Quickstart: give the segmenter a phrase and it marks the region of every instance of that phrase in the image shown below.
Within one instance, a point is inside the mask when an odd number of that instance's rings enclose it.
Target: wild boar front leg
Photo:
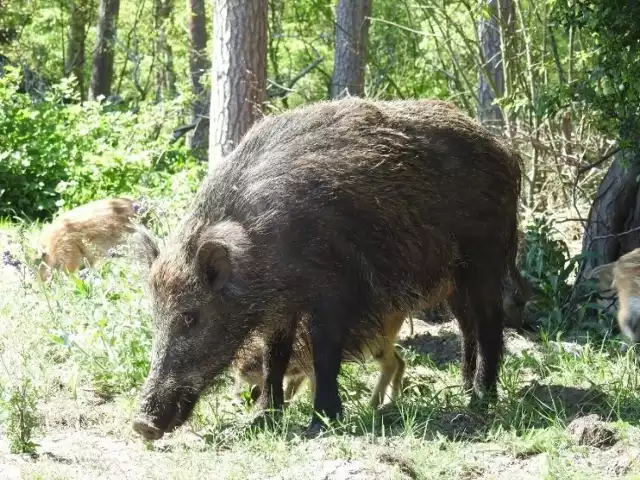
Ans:
[[[314,412],[309,426],[305,434],[310,437],[319,434],[324,427],[322,416],[326,416],[331,421],[336,420],[342,413],[342,405],[338,388],[338,375],[341,367],[343,343],[343,337],[339,321],[346,316],[342,312],[329,304],[324,304],[315,310],[312,316],[311,333],[313,364],[315,376],[314,387]]]
[[[284,377],[288,367],[292,352],[298,315],[291,315],[285,323],[282,328],[273,333],[265,343],[265,347],[263,355],[263,385],[260,397],[258,400],[258,407],[263,410],[270,408],[279,409],[283,407],[284,403],[284,391],[283,389]]]

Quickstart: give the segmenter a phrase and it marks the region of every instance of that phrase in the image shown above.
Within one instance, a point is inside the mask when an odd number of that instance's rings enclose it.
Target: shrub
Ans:
[[[106,397],[126,393],[142,384],[148,372],[151,343],[151,320],[146,309],[140,280],[134,272],[116,263],[107,262],[99,271],[83,270],[79,277],[71,276],[68,281],[62,276],[60,282],[53,286],[52,295],[58,301],[63,301],[68,307],[64,321],[59,322],[56,329],[49,332],[50,354],[56,357],[68,355],[88,376],[96,394]]]
[[[23,377],[17,384],[10,386],[5,389],[1,404],[4,421],[6,428],[6,434],[9,441],[9,448],[11,453],[25,453],[34,454],[37,446],[33,441],[33,432],[38,426],[38,418],[36,405],[38,397],[38,392],[31,380],[27,377]]]
[[[535,219],[525,230],[526,254],[519,261],[519,267],[525,277],[533,286],[533,295],[527,306],[528,315],[532,315],[541,320],[541,326],[552,332],[574,328],[581,324],[587,315],[601,308],[592,301],[595,294],[593,285],[584,285],[577,291],[572,282],[578,267],[584,256],[583,254],[572,256],[566,243],[556,238],[557,231],[550,220],[542,216]]]
[[[97,198],[116,195],[136,195],[142,189],[166,189],[174,172],[196,167],[197,162],[183,145],[169,143],[167,136],[162,134],[164,126],[178,124],[182,106],[178,102],[159,105],[143,105],[136,111],[122,111],[99,102],[79,103],[74,95],[72,81],[65,81],[51,88],[43,100],[35,102],[26,94],[18,93],[19,73],[8,68],[0,81],[0,136],[3,140],[0,146],[0,216],[37,218],[46,219],[61,207],[72,207]]]
[[[74,145],[74,138],[70,136],[67,127],[70,120],[69,110],[60,107],[55,99],[56,93],[51,93],[45,101],[33,104],[27,95],[18,93],[19,77],[16,71],[6,68],[4,74],[0,79],[0,137],[2,141],[0,147],[0,215],[6,216],[21,215],[41,217],[56,208],[57,195],[55,189],[59,179],[67,178],[67,162],[77,155],[78,146]]]

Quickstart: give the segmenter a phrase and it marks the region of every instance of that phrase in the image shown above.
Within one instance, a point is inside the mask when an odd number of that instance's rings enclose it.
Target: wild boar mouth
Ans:
[[[199,398],[199,394],[195,392],[182,392],[179,397],[177,404],[176,413],[172,421],[170,421],[166,430],[167,432],[171,432],[186,422],[194,408]]]
[[[144,438],[148,440],[159,440],[165,433],[172,432],[186,422],[194,408],[199,398],[199,393],[194,391],[180,391],[167,403],[161,404],[157,401],[151,400],[147,400],[142,407],[139,416],[133,421],[133,429]]]

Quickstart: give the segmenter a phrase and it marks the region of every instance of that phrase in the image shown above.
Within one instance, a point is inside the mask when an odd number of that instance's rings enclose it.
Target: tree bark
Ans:
[[[588,221],[583,238],[582,252],[596,254],[585,259],[578,276],[578,280],[587,277],[593,268],[616,260],[622,255],[640,246],[640,231],[629,231],[640,227],[640,193],[637,178],[640,173],[640,163],[634,160],[634,154],[628,150],[621,150],[616,157],[599,187],[595,199],[590,209]]]
[[[503,39],[502,32],[513,30],[513,11],[510,0],[480,0],[481,4],[486,4],[490,14],[490,19],[479,21],[478,30],[483,62],[479,74],[479,84],[478,97],[479,103],[477,117],[480,122],[498,127],[503,125],[504,119],[501,108],[494,102],[505,95],[505,77],[506,71],[503,59],[503,45],[507,39]],[[505,24],[506,28],[501,28],[501,24]]]
[[[334,68],[331,87],[331,98],[340,98],[347,95],[362,96],[364,92],[364,83],[366,63],[366,51],[372,4],[372,0],[339,0],[336,9],[336,22]]]
[[[77,80],[78,90],[83,101],[85,97],[85,80],[84,76],[85,56],[86,26],[88,19],[89,7],[84,0],[76,0],[71,2],[70,12],[68,41],[66,57],[65,74],[67,76],[73,74]]]
[[[206,159],[209,139],[209,121],[208,117],[209,103],[209,91],[202,84],[202,77],[210,67],[209,59],[207,55],[207,39],[205,0],[187,0],[190,75],[192,87],[195,98],[192,108],[192,121],[196,123],[194,131],[187,136],[187,145],[195,152],[202,152],[202,156]]]
[[[98,96],[103,95],[107,98],[110,94],[114,68],[114,59],[116,32],[116,27],[120,4],[120,0],[100,0],[100,5],[98,27],[96,44],[93,59],[93,63],[91,81],[89,92],[89,98],[95,100]]]
[[[176,78],[174,69],[172,48],[167,39],[167,29],[170,23],[171,17],[173,10],[173,0],[154,0],[154,24],[156,37],[155,42],[156,55],[160,60],[156,70],[156,102],[162,101],[165,97],[170,99],[177,97],[176,82]]]
[[[209,157],[210,169],[236,146],[251,126],[262,114],[262,109],[266,94],[267,0],[217,0],[215,4],[213,35],[212,87],[210,121],[210,142]]]

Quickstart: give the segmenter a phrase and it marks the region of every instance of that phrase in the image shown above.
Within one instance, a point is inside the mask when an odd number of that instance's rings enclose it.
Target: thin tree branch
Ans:
[[[578,169],[577,176],[578,178],[587,171],[600,165],[606,161],[614,155],[621,151],[621,147],[617,147],[612,150],[594,162],[590,164],[583,166]]]
[[[590,248],[591,244],[597,240],[601,240],[614,238],[617,239],[623,236],[624,236],[640,231],[640,226],[620,233],[614,234],[610,234],[593,237],[590,241],[587,250]]]

